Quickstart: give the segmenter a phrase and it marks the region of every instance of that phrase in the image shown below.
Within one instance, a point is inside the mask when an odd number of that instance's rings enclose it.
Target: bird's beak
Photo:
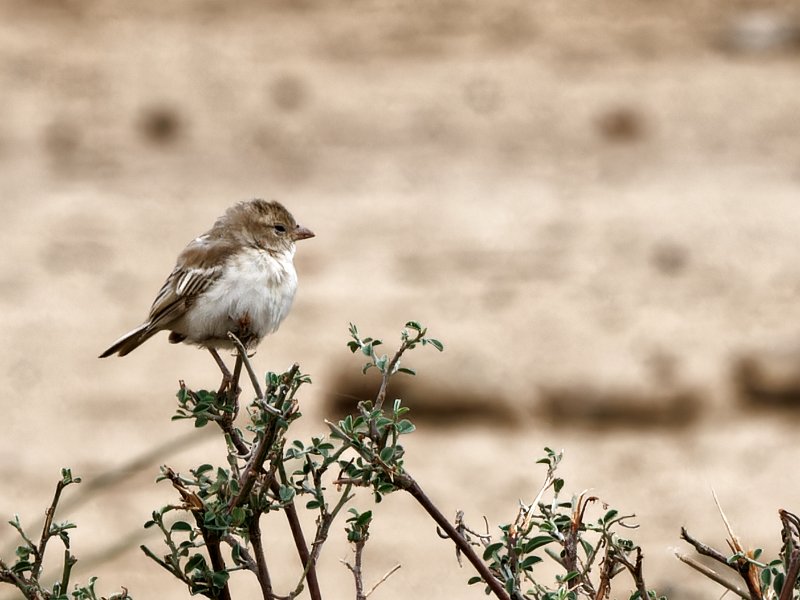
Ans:
[[[315,235],[310,229],[298,225],[295,229],[293,233],[293,238],[295,241],[315,237]]]

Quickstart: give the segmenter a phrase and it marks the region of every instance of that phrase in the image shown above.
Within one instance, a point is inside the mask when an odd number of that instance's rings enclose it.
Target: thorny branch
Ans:
[[[699,554],[706,556],[736,571],[744,580],[747,586],[748,596],[748,600],[761,600],[761,596],[759,590],[753,588],[751,578],[748,576],[749,572],[749,563],[743,560],[739,560],[732,562],[728,562],[728,558],[716,550],[704,544],[690,535],[686,529],[681,527],[681,538],[691,544]]]

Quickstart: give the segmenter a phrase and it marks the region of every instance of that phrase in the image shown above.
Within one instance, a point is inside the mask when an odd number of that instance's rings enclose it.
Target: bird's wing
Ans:
[[[150,309],[148,329],[155,330],[168,328],[170,324],[180,318],[188,309],[196,298],[205,291],[222,276],[227,258],[236,250],[232,245],[222,240],[211,240],[206,236],[201,236],[189,244],[178,258],[177,264],[162,286]]]

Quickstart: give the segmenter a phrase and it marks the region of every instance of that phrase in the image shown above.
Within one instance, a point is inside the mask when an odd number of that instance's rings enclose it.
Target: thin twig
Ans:
[[[531,529],[532,523],[532,519],[535,510],[538,506],[544,494],[554,483],[556,479],[555,474],[558,461],[553,464],[549,464],[545,479],[536,496],[533,501],[529,504],[521,506],[515,521],[515,526],[522,535],[527,535]]]
[[[760,580],[755,565],[751,562],[744,559],[738,559],[736,562],[741,577],[746,581],[748,589],[756,598],[761,598]],[[748,555],[739,538],[735,533],[725,513],[722,508],[716,493],[712,487],[711,492],[727,531],[730,537],[728,543],[734,553],[740,553],[743,555]]]
[[[203,517],[203,501],[185,486],[176,472],[168,467],[164,467],[162,471],[164,475],[178,492],[186,506],[194,518],[198,529],[203,537],[213,570],[217,572],[228,571],[220,550],[220,539],[218,535],[209,531],[205,525]],[[218,600],[231,600],[228,582],[226,582],[218,594]],[[153,554],[142,547],[149,556]],[[162,565],[169,570],[174,573],[169,567]]]
[[[188,586],[191,586],[191,581],[183,572],[180,568],[176,568],[168,564],[161,558],[154,554],[146,545],[142,544],[139,547],[147,557],[151,559],[175,577],[180,580]]]
[[[239,554],[241,561],[243,567],[257,575],[257,566],[255,560],[246,547],[241,544],[232,534],[224,534],[220,539],[227,544]]]
[[[241,377],[241,372],[243,359],[241,354],[237,354],[231,381],[228,391],[228,398],[233,406],[232,419],[235,419],[238,415],[239,405],[238,401],[240,392],[239,382]]]
[[[800,548],[798,545],[800,534],[800,518],[786,510],[780,509],[779,514],[782,525],[783,548],[784,560],[787,564],[786,573],[779,600],[791,600],[796,582],[800,573]]]
[[[725,513],[722,508],[718,497],[713,487],[711,490],[712,496],[728,533],[730,537],[730,544],[734,552],[744,552],[744,549],[738,537],[735,533]]]
[[[206,548],[210,558],[212,567],[215,572],[223,572],[228,570],[226,566],[220,550],[220,541],[217,535],[210,532],[204,527],[202,516],[196,512],[194,514],[197,525],[205,542]],[[226,581],[219,593],[218,600],[231,600],[228,582]]]
[[[56,509],[62,492],[66,485],[63,480],[57,483],[52,501],[45,513],[45,521],[42,528],[41,538],[38,547],[34,549],[35,557],[33,568],[31,572],[33,578],[37,579],[41,576],[42,562],[44,557],[46,546],[51,536],[50,532]]]
[[[354,578],[356,594],[356,600],[366,600],[363,588],[362,561],[363,550],[367,539],[363,537],[356,542],[355,541],[354,560],[353,564],[343,561],[345,565],[351,572]]]
[[[597,591],[595,595],[595,600],[604,600],[609,596],[611,588],[611,580],[614,575],[614,562],[612,556],[612,547],[610,544],[606,544],[606,551],[601,566],[601,573]]]
[[[791,552],[789,563],[789,568],[787,569],[782,590],[780,595],[779,600],[791,600],[796,581],[800,572],[800,549],[794,548]]]
[[[649,597],[643,576],[642,564],[643,562],[643,554],[640,548],[636,547],[636,559],[635,564],[630,562],[626,556],[618,552],[614,553],[615,559],[627,568],[634,580],[637,590],[639,594],[640,600],[648,600]]]
[[[276,439],[280,430],[276,418],[273,418],[267,427],[248,461],[241,479],[239,493],[229,502],[229,511],[243,503],[250,493],[257,477],[262,468],[268,453]],[[278,407],[282,405],[286,398],[290,387],[299,370],[299,365],[295,363],[284,376],[285,383],[276,400]],[[289,416],[288,412],[284,416]]]
[[[70,554],[69,548],[65,548],[64,553],[64,562],[61,581],[60,592],[64,595],[68,593],[70,576],[72,568],[78,560]]]
[[[501,600],[511,600],[502,584],[491,572],[487,566],[474,551],[472,547],[431,501],[413,478],[407,473],[396,475],[395,480],[396,485],[410,493],[441,528],[461,550],[497,598]]]
[[[328,537],[330,528],[337,515],[352,497],[350,493],[352,485],[348,484],[345,488],[333,510],[329,512],[324,507],[321,507],[321,514],[317,522],[317,527],[310,554],[305,563],[305,568],[300,581],[294,590],[298,595],[302,586],[302,579],[307,577],[307,573],[311,573],[315,568],[317,563],[323,546]],[[281,470],[281,476],[285,483],[285,473]]]
[[[7,576],[9,582],[14,584],[27,600],[33,600],[37,597],[31,592],[30,587],[26,582],[10,569],[6,563],[0,559],[0,575],[4,580]]]
[[[403,353],[413,344],[418,343],[425,333],[418,331],[414,339],[410,340],[407,339],[402,342],[399,348],[382,373],[381,383],[375,401],[375,409],[381,409],[385,399],[389,380],[395,373],[396,367]]]
[[[271,580],[261,539],[261,533],[259,520],[261,514],[254,514],[252,517],[248,527],[249,538],[252,545],[256,560],[257,576],[261,589],[264,600],[270,600],[274,598]]]
[[[225,411],[219,418],[210,419],[216,422],[234,446],[240,457],[246,456],[250,453],[250,449],[234,426],[234,421],[239,413],[239,397],[240,391],[239,382],[241,374],[242,361],[240,356],[237,356],[234,373],[230,380],[230,386],[228,392],[228,400],[234,409],[229,412]],[[220,389],[224,389],[224,380],[223,385]],[[181,382],[182,387],[185,385]]]
[[[218,396],[222,394],[231,383],[232,375],[222,359],[216,349],[209,347],[208,350],[216,363],[222,374],[222,382],[217,394]]]
[[[675,556],[681,561],[710,579],[734,593],[744,600],[750,600],[749,594],[744,590],[735,584],[727,580],[714,570],[690,557],[681,553],[676,551]]]
[[[228,335],[229,337],[237,347],[238,357],[241,358],[247,371],[257,397],[258,399],[265,399],[257,376],[247,354],[246,348],[236,335],[229,331]]]
[[[594,498],[584,499],[584,494],[581,494],[576,503],[570,522],[570,526],[562,542],[564,550],[563,554],[564,566],[567,572],[579,572],[578,563],[578,546],[579,532],[585,512],[585,508]],[[583,577],[574,577],[568,583],[568,588],[573,589],[582,583]]]
[[[395,485],[411,494],[447,535],[465,555],[493,593],[501,600],[511,600],[502,584],[491,572],[485,563],[477,556],[468,540],[467,541],[431,501],[410,474],[406,472],[398,473],[387,465],[365,448],[351,443],[349,445],[367,461],[377,464],[388,475],[393,478]],[[330,421],[324,421],[338,439],[348,440],[349,438],[338,426]]]
[[[743,561],[737,561],[730,563],[727,558],[718,551],[700,542],[694,538],[682,526],[681,531],[681,538],[694,546],[698,553],[709,557],[737,572],[744,580],[747,586],[749,595],[748,600],[761,600],[761,596],[756,589],[753,588],[752,582],[748,575],[749,571],[749,567],[746,562],[743,566]]]
[[[731,568],[735,568],[728,563],[727,557],[722,554],[718,551],[692,537],[685,528],[682,527],[680,537],[693,546],[699,554],[709,557]]]
[[[321,600],[322,596],[317,577],[315,565],[310,562],[310,555],[302,528],[295,505],[292,499],[284,505],[284,510],[296,548],[299,557],[304,568],[305,577],[312,600]],[[280,484],[274,477],[270,482],[270,488],[273,493],[279,496],[280,490]]]
[[[397,564],[379,579],[371,588],[371,589],[364,594],[364,597],[367,598],[383,583],[392,575],[401,568],[402,564]]]

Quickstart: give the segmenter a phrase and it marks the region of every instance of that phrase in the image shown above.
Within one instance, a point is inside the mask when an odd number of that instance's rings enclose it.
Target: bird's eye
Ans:
[[[284,225],[280,224],[276,224],[275,226],[274,224],[274,229],[277,233],[282,234],[286,233],[286,228]]]

